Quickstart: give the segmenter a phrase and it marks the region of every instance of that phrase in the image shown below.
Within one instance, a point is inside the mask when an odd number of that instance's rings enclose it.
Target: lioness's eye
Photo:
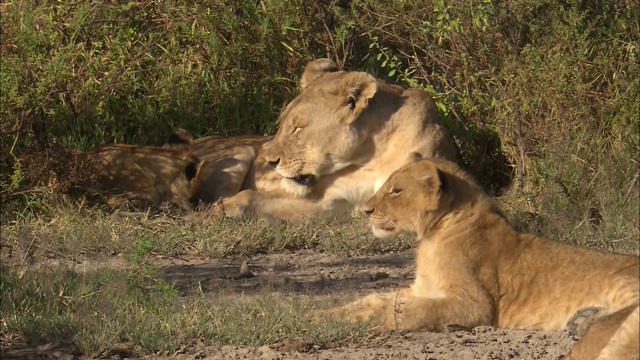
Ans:
[[[298,133],[302,130],[302,127],[294,126],[293,125],[291,132],[291,134],[295,134],[294,135]]]
[[[389,194],[393,197],[398,196],[401,192],[403,190],[395,188],[391,188],[391,191],[390,189]]]

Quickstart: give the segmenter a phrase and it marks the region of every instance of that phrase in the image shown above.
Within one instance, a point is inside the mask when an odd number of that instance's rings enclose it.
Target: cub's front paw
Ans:
[[[375,302],[359,300],[355,302],[342,306],[320,311],[315,311],[312,316],[316,319],[331,319],[367,325],[371,328],[381,332],[386,332],[395,329],[396,322],[393,316],[393,312],[389,309],[388,305],[382,302]]]

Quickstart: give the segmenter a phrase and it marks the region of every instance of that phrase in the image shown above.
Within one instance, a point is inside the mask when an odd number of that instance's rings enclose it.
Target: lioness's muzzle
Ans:
[[[289,178],[298,184],[309,187],[314,185],[315,183],[315,177],[312,175],[299,175],[293,178]]]

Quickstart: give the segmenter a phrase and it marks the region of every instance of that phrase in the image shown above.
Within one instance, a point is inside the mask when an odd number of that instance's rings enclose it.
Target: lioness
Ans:
[[[508,328],[543,330],[562,329],[578,310],[586,308],[604,308],[571,354],[571,359],[630,359],[639,353],[638,313],[640,260],[637,256],[628,256],[563,244],[516,231],[501,214],[492,200],[454,163],[432,159],[411,163],[397,170],[362,208],[369,218],[374,235],[381,238],[404,232],[415,234],[420,243],[416,253],[417,268],[415,281],[411,287],[388,293],[370,295],[344,306],[329,310],[330,315],[357,321],[371,321],[386,329],[442,331],[450,324],[471,327],[486,325]]]
[[[110,206],[119,206],[125,199],[135,205],[158,205],[164,202],[169,202],[186,209],[192,207],[198,200],[202,178],[202,169],[205,163],[192,154],[184,150],[145,146],[115,144],[102,146],[84,153],[85,161],[92,163],[92,170],[96,171],[94,183],[98,185],[88,184],[91,188],[99,191]]]
[[[301,93],[285,107],[280,117],[280,125],[275,138],[267,140],[260,146],[252,148],[257,151],[255,161],[246,166],[248,177],[237,176],[229,189],[241,189],[239,193],[220,202],[212,212],[229,216],[241,215],[248,211],[288,220],[320,213],[335,212],[361,205],[385,182],[392,172],[408,162],[411,153],[416,152],[426,156],[457,160],[458,152],[453,140],[440,122],[434,101],[424,90],[408,89],[386,83],[367,73],[339,71],[335,63],[328,59],[319,59],[308,63],[300,80]],[[248,150],[243,147],[240,158],[247,158]],[[221,138],[206,141],[225,141]],[[198,156],[204,156],[192,149]]]
[[[199,199],[206,204],[210,204],[218,200],[234,196],[242,190],[247,189],[257,190],[255,181],[257,169],[259,179],[267,180],[267,173],[275,174],[264,161],[260,161],[261,157],[262,145],[271,140],[273,136],[254,136],[250,135],[229,137],[209,136],[194,139],[192,135],[183,129],[178,129],[168,137],[164,147],[182,149],[188,151],[196,156],[205,163],[202,170],[202,183],[200,188]],[[268,190],[268,183],[264,186],[260,186],[260,190]]]

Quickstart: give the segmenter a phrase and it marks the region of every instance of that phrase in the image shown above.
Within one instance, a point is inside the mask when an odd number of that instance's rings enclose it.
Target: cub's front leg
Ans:
[[[404,290],[386,293],[375,293],[342,306],[328,310],[328,315],[333,318],[338,319],[345,319],[353,322],[368,323],[382,331],[395,330],[412,330],[406,329],[401,325],[406,325],[406,322],[401,321],[399,307],[400,301],[407,300],[410,289],[402,289]]]
[[[404,289],[399,291],[379,294],[372,294],[343,306],[329,310],[329,315],[335,318],[349,320],[354,322],[369,323],[383,331],[393,330],[410,331],[424,330],[429,331],[442,331],[449,325],[457,325],[471,328],[482,325],[494,325],[494,308],[492,302],[488,296],[482,296],[477,298],[465,297],[466,293],[442,298],[430,298],[422,296],[416,296],[411,289]]]

